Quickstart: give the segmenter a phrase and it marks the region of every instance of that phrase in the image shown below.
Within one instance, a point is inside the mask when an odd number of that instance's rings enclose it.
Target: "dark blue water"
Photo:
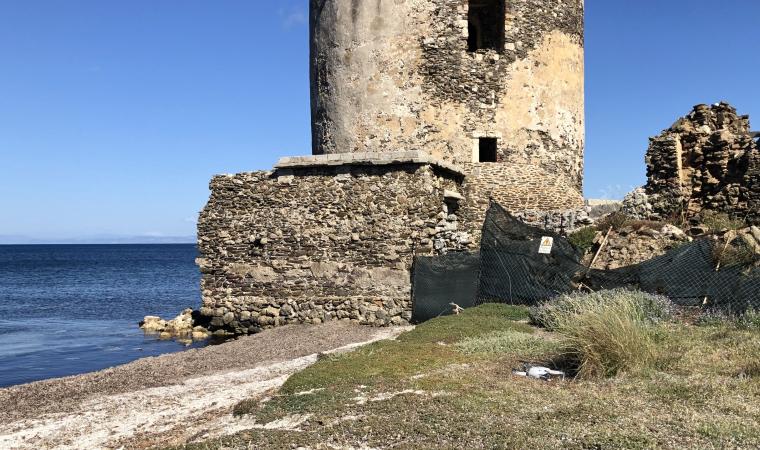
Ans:
[[[174,341],[160,341],[154,337],[146,337],[136,325],[145,315],[157,315],[173,319],[183,308],[200,306],[199,272],[194,263],[197,253],[195,245],[183,245],[60,245],[0,246],[0,387],[98,370],[126,363],[144,357],[180,351],[187,347]]]

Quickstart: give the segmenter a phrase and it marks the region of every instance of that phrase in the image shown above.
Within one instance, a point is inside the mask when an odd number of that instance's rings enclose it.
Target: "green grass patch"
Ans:
[[[736,328],[741,330],[760,331],[760,310],[754,309],[749,309],[741,314],[730,314],[712,313],[706,314],[700,317],[697,323],[702,326],[709,327],[714,327],[720,329],[724,329],[728,327]]]
[[[600,314],[614,309],[617,313],[624,313],[633,320],[644,323],[657,323],[670,320],[673,315],[673,306],[667,298],[638,291],[622,289],[615,289],[590,293],[576,293],[563,295],[530,309],[530,319],[533,324],[555,331],[573,321],[579,316],[587,314]]]
[[[389,384],[402,384],[421,372],[435,371],[450,365],[466,363],[474,357],[460,351],[453,344],[466,339],[471,339],[497,332],[533,333],[534,329],[526,323],[518,322],[527,320],[529,314],[526,308],[504,305],[489,304],[467,310],[459,315],[442,317],[419,325],[412,331],[403,334],[394,341],[383,341],[366,346],[347,354],[326,356],[309,368],[292,376],[281,388],[280,395],[263,405],[255,401],[243,401],[234,408],[235,414],[241,415],[257,413],[269,419],[282,415],[286,412],[305,414],[324,409],[325,399],[331,404],[351,402],[357,395],[355,386],[366,386],[371,390]],[[302,396],[297,393],[318,390],[315,394]]]
[[[398,338],[398,342],[410,343],[414,342],[421,343],[435,343],[439,342],[452,343],[467,337],[481,335],[510,328],[518,329],[527,332],[532,332],[532,328],[526,324],[514,323],[518,321],[527,321],[530,316],[529,310],[524,307],[494,304],[487,304],[478,307],[465,310],[462,314],[443,317],[426,322],[416,327],[414,331],[402,335]]]
[[[456,343],[456,347],[461,351],[468,354],[509,355],[521,358],[534,358],[545,357],[559,351],[559,345],[554,341],[536,334],[532,334],[516,330],[511,330],[493,332],[485,335],[467,338]]]
[[[737,317],[735,322],[737,327],[743,330],[760,331],[760,310],[754,309],[749,309],[741,315]]]

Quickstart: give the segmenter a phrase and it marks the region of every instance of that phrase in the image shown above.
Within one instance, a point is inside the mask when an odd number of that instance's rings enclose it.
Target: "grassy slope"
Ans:
[[[291,377],[276,397],[265,403],[243,401],[237,408],[237,413],[254,415],[260,424],[296,414],[310,414],[310,419],[300,427],[302,431],[252,431],[187,448],[287,448],[325,443],[335,446],[413,448],[732,448],[757,448],[760,444],[760,332],[741,330],[725,325],[698,327],[667,325],[661,330],[660,343],[667,363],[655,371],[626,374],[607,380],[546,383],[512,376],[511,371],[521,360],[542,361],[556,349],[550,336],[518,321],[526,317],[525,310],[488,304],[459,316],[436,319],[393,341],[378,343],[346,355],[324,358],[315,365]],[[402,391],[416,391],[391,396]]]

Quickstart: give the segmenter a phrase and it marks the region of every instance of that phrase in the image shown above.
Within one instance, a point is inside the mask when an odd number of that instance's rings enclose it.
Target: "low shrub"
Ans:
[[[674,308],[672,302],[665,297],[634,290],[620,289],[609,290],[589,293],[573,293],[560,296],[530,309],[530,320],[532,324],[537,325],[552,331],[556,331],[559,324],[563,323],[573,316],[623,303],[633,305],[636,313],[642,322],[656,323],[670,320],[673,316]]]
[[[562,357],[570,364],[580,377],[587,378],[612,377],[622,372],[655,367],[658,362],[656,347],[656,331],[653,325],[671,317],[672,311],[671,303],[665,298],[635,291],[614,290],[587,294],[577,294],[565,295],[532,309],[532,321],[559,334]]]
[[[740,314],[732,314],[717,312],[711,312],[702,315],[697,322],[699,326],[722,327],[727,327],[749,331],[760,331],[760,310],[752,308]]]
[[[715,245],[713,248],[713,263],[722,267],[747,267],[755,264],[758,260],[758,254],[744,242],[735,242],[728,245]]]
[[[756,331],[760,331],[760,310],[754,309],[750,309],[740,316],[738,326],[741,329],[751,330]]]
[[[596,229],[592,227],[585,227],[574,232],[568,236],[568,240],[573,246],[584,254],[593,247],[594,241],[596,237],[597,233]]]
[[[701,213],[700,216],[701,222],[712,232],[716,232],[728,230],[737,230],[746,227],[746,225],[743,220],[735,219],[725,213],[707,210]]]
[[[601,219],[596,223],[596,227],[598,231],[607,232],[611,228],[615,231],[619,230],[627,225],[631,220],[630,216],[622,212],[618,211],[619,212],[614,212],[606,216]]]
[[[673,225],[683,230],[687,230],[689,227],[689,223],[686,212],[684,207],[680,207],[673,211],[668,214],[664,219],[665,223]]]

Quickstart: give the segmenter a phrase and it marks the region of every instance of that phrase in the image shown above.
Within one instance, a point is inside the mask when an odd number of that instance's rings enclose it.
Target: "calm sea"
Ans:
[[[139,358],[180,351],[187,347],[174,341],[164,342],[143,335],[137,324],[145,315],[157,315],[173,319],[183,308],[200,306],[199,272],[193,261],[197,254],[195,245],[68,245],[0,246],[0,387],[98,370],[129,362]]]

